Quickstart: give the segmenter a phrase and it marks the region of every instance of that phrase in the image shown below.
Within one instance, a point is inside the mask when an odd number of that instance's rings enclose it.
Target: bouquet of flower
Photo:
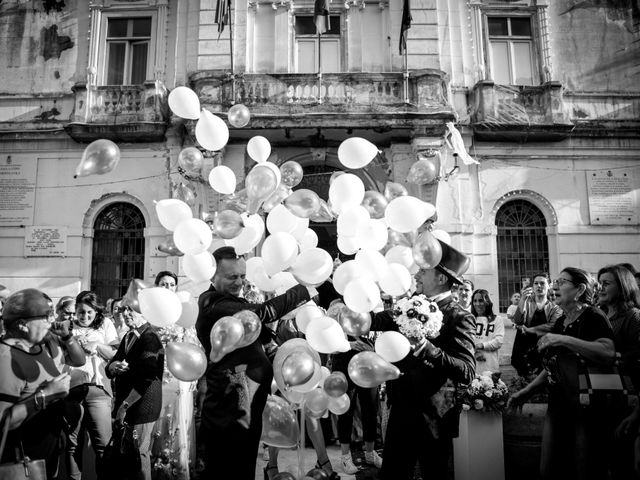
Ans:
[[[509,390],[506,384],[500,378],[500,373],[486,371],[481,374],[477,375],[468,388],[458,391],[458,403],[461,404],[463,410],[472,410],[490,412],[502,412],[506,407],[509,396]]]
[[[426,338],[431,339],[438,336],[442,325],[443,314],[439,309],[436,303],[428,300],[423,294],[408,298],[404,298],[397,301],[394,308],[395,320],[399,327],[399,331],[410,340],[419,342]]]

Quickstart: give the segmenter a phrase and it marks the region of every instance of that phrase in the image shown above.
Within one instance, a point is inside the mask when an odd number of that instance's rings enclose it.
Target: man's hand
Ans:
[[[555,346],[562,346],[566,337],[565,335],[551,333],[547,333],[539,339],[537,345],[538,351],[546,350],[544,349]]]
[[[117,376],[127,372],[129,369],[128,363],[126,361],[116,361],[112,362],[109,366],[110,373],[114,376]]]
[[[127,402],[123,402],[118,409],[116,413],[115,420],[116,424],[121,425],[125,422],[124,421],[126,414],[127,410],[129,406]]]
[[[72,328],[71,321],[66,320],[64,321],[57,321],[52,324],[50,331],[54,334],[58,336],[63,338],[68,337],[71,333]]]
[[[51,401],[66,397],[69,391],[71,378],[69,373],[64,373],[48,381],[43,382],[40,387],[48,401]]]

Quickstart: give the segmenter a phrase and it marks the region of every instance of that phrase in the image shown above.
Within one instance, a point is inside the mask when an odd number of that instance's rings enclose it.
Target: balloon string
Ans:
[[[304,398],[300,405],[300,436],[298,440],[298,479],[303,480],[305,475],[304,468],[304,457],[305,435],[305,417]]]

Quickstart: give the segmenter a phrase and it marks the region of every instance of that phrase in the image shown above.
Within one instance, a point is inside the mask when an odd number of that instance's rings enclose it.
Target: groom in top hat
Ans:
[[[449,475],[449,460],[452,449],[452,439],[458,435],[459,411],[455,406],[450,391],[448,398],[443,394],[445,384],[450,380],[456,383],[469,384],[475,376],[474,339],[476,329],[474,316],[463,309],[451,296],[451,288],[462,283],[461,275],[468,269],[470,258],[444,242],[440,242],[443,253],[440,263],[434,269],[420,269],[416,275],[417,294],[421,293],[436,303],[443,314],[443,323],[438,338],[421,342],[403,359],[394,364],[403,372],[399,378],[388,383],[390,409],[383,454],[383,462],[380,477],[386,480],[413,479],[415,464],[419,462],[423,480],[447,479]],[[399,330],[392,311],[388,310],[373,315],[371,330]]]

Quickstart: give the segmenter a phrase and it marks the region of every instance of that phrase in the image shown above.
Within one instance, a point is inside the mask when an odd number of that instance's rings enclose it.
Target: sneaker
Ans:
[[[353,463],[352,457],[349,453],[348,455],[342,455],[340,458],[341,464],[343,471],[347,474],[352,475],[358,472],[359,470],[357,466]]]
[[[381,468],[382,464],[382,459],[376,451],[375,450],[371,452],[365,452],[365,463],[372,465],[379,469]]]

